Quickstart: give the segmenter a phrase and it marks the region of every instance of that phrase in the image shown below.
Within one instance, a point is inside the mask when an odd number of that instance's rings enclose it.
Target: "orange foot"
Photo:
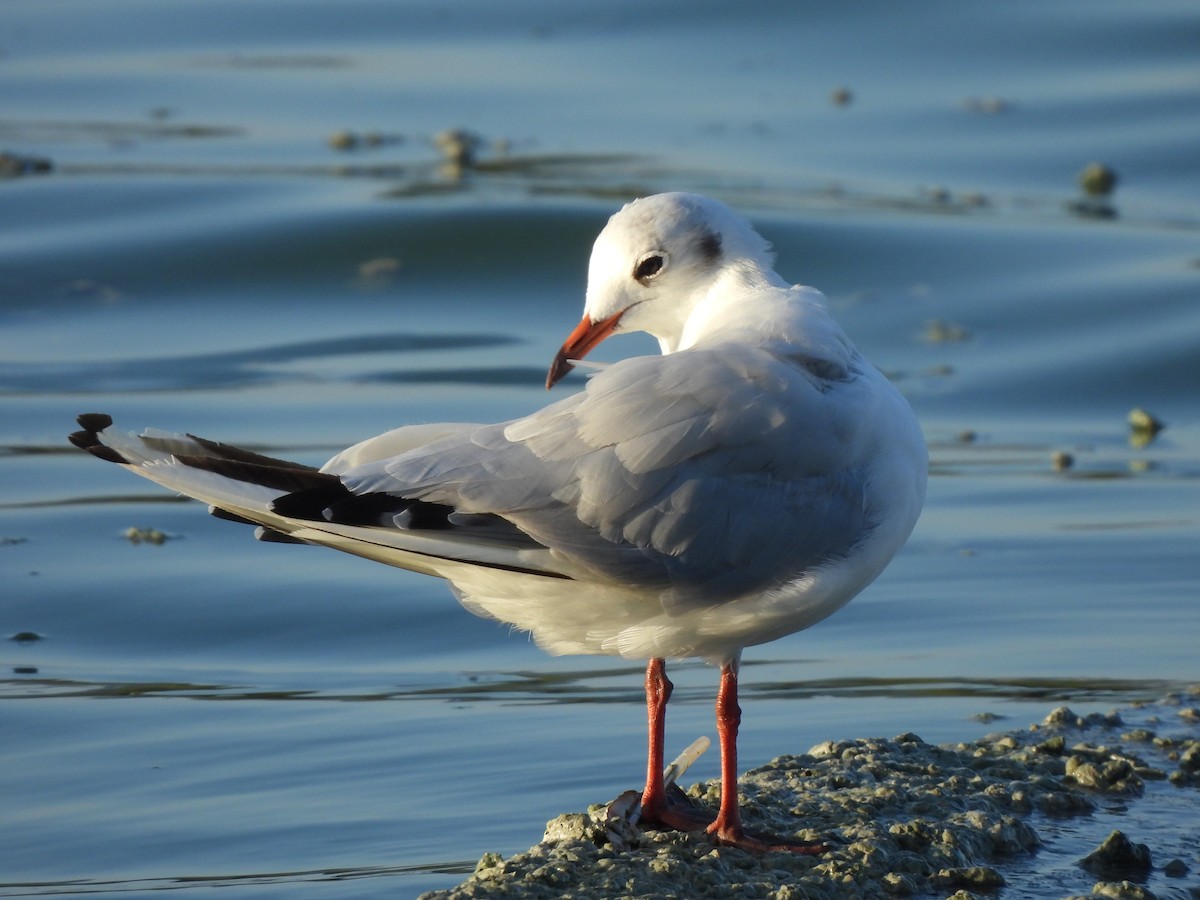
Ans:
[[[766,835],[742,828],[739,821],[731,826],[720,822],[720,817],[694,804],[676,784],[666,787],[662,800],[649,809],[643,802],[640,811],[640,824],[686,832],[706,831],[719,845],[736,847],[754,853],[777,852],[789,852],[805,855],[819,855],[832,848],[826,841],[803,841]]]

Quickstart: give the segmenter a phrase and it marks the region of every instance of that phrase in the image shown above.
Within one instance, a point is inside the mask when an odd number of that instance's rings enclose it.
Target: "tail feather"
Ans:
[[[124,466],[136,474],[210,505],[210,512],[216,517],[254,526],[259,540],[287,543],[321,544],[399,567],[453,579],[457,573],[479,568],[499,569],[561,579],[572,577],[546,548],[497,515],[459,515],[453,508],[386,493],[354,495],[334,473],[191,435],[149,430],[139,435],[113,429],[111,416],[92,412],[77,418],[82,430],[70,435],[71,443],[104,460]]]

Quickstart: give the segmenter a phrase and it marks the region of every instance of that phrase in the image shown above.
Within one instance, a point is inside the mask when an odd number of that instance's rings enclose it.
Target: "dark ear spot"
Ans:
[[[720,258],[722,249],[722,241],[719,234],[712,232],[706,232],[699,240],[699,249],[702,256],[706,261],[711,263],[715,262]]]

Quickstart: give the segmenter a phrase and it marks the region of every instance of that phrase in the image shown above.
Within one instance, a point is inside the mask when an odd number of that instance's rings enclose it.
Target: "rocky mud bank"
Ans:
[[[1119,713],[1078,716],[1065,706],[1055,709],[1039,724],[965,743],[934,747],[915,735],[823,742],[802,755],[783,756],[747,773],[740,782],[744,818],[751,827],[785,836],[828,840],[831,849],[818,857],[776,853],[757,855],[716,845],[705,835],[639,829],[601,804],[551,820],[540,843],[507,859],[486,853],[469,879],[453,889],[426,893],[421,900],[462,900],[466,898],[768,898],[772,900],[896,897],[1109,897],[1113,898],[1200,897],[1200,715],[1194,694],[1179,694]],[[1144,825],[1151,841],[1120,828],[1134,822],[1124,811],[1157,802],[1170,809],[1167,821]],[[718,786],[713,782],[693,785],[686,793],[696,802],[716,807]]]

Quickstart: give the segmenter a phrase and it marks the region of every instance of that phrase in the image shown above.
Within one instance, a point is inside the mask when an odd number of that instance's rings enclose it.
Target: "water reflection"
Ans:
[[[367,691],[329,687],[274,689],[242,685],[160,682],[104,683],[58,679],[18,678],[0,679],[0,700],[68,698],[165,698],[232,701],[445,701],[457,704],[494,703],[513,705],[552,704],[643,704],[640,666],[566,672],[486,672],[465,674],[455,683],[413,685]],[[1154,699],[1189,688],[1189,684],[1155,679],[1036,678],[977,679],[915,678],[843,678],[792,680],[762,680],[749,677],[741,688],[746,697],[779,700],[803,700],[815,698],[880,699],[944,697],[1065,703],[1124,703]],[[712,687],[677,685],[672,704],[711,700]],[[673,671],[704,669],[700,663],[676,663]],[[781,664],[773,661],[745,661],[744,669]]]

